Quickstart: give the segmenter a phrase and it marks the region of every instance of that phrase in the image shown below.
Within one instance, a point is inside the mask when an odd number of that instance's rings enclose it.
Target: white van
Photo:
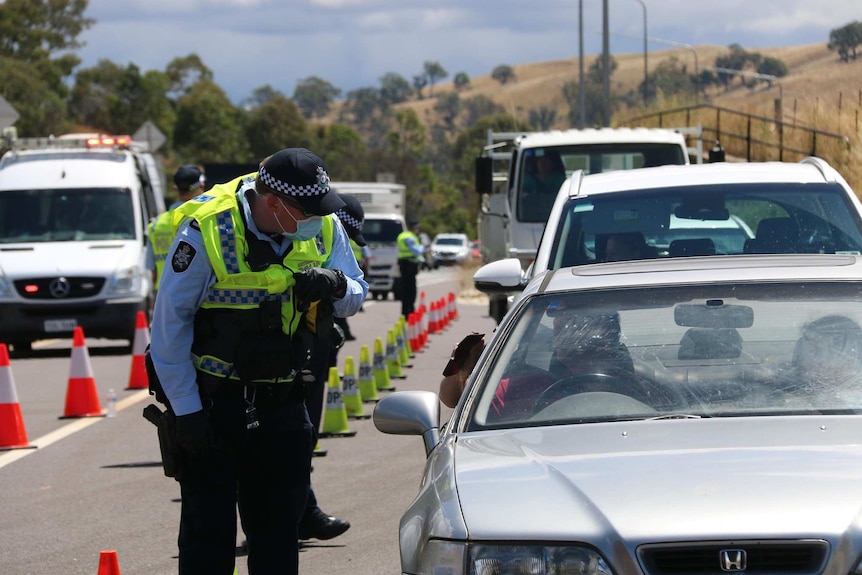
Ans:
[[[158,161],[128,138],[80,137],[17,139],[0,160],[0,340],[19,352],[29,350],[34,340],[70,336],[79,325],[87,337],[134,340],[137,312],[149,311],[154,293],[150,273],[146,268],[146,228],[149,220],[164,211],[164,178]]]

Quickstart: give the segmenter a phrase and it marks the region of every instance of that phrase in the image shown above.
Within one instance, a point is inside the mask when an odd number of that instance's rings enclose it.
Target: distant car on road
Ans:
[[[441,265],[459,265],[464,263],[471,255],[471,249],[470,241],[467,235],[463,233],[441,233],[436,235],[431,244],[431,251],[436,262]]]
[[[466,575],[480,573],[575,573],[586,575],[760,573],[841,574],[861,571],[862,539],[858,518],[862,495],[862,257],[843,253],[658,259],[569,267],[539,272],[489,340],[449,421],[441,426],[439,397],[430,391],[399,391],[385,397],[374,407],[374,424],[382,432],[423,437],[427,460],[417,494],[400,519],[401,573]]]

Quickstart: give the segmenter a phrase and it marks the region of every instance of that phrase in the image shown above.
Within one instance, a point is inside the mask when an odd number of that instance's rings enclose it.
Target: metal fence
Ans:
[[[677,126],[683,124],[688,126],[701,125],[705,144],[708,148],[719,142],[728,156],[743,158],[747,161],[765,161],[769,160],[794,161],[806,156],[827,156],[850,151],[850,139],[845,135],[782,121],[779,109],[774,117],[760,116],[710,104],[704,103],[659,111],[623,120],[619,125],[654,127]]]

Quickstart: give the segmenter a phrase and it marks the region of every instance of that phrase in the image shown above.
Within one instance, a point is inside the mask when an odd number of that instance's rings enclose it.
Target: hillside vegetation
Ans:
[[[770,117],[775,117],[776,101],[781,96],[784,121],[842,134],[850,139],[849,151],[841,151],[827,158],[857,190],[862,190],[862,147],[859,136],[860,110],[862,106],[862,61],[842,62],[837,53],[829,50],[825,43],[778,48],[745,47],[746,51],[781,59],[790,73],[772,87],[760,81],[754,89],[743,86],[739,81],[733,82],[729,90],[715,87],[709,89],[703,101],[742,112]],[[520,121],[526,122],[530,111],[544,106],[556,110],[555,128],[563,129],[571,127],[568,122],[569,108],[561,92],[564,83],[578,80],[579,72],[577,56],[566,59],[531,63],[513,66],[516,80],[502,85],[488,75],[472,77],[468,86],[459,92],[461,100],[481,95],[491,99]],[[618,65],[611,78],[611,91],[616,96],[636,94],[643,77],[643,53],[612,55]],[[397,106],[413,108],[428,126],[436,120],[434,106],[440,97],[454,90],[453,82],[440,82],[433,87],[433,98],[409,101]],[[687,47],[648,52],[648,68],[651,73],[661,62],[673,57],[685,64],[689,72],[695,71],[694,52]],[[623,104],[615,111],[612,123],[617,126],[627,119],[661,109],[695,103],[693,97],[686,101],[660,99],[647,110],[640,108],[628,108]],[[698,68],[714,66],[716,57],[728,52],[727,46],[695,46]],[[595,54],[585,56],[585,70],[600,56]]]

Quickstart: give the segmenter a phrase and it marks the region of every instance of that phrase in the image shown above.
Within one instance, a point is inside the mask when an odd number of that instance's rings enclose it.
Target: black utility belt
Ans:
[[[289,381],[267,382],[262,381],[246,382],[232,378],[215,376],[201,371],[197,371],[197,381],[202,398],[212,398],[225,394],[238,396],[247,394],[249,390],[253,391],[257,402],[272,403],[281,403],[285,401],[304,401],[305,397],[306,385],[301,376]]]

